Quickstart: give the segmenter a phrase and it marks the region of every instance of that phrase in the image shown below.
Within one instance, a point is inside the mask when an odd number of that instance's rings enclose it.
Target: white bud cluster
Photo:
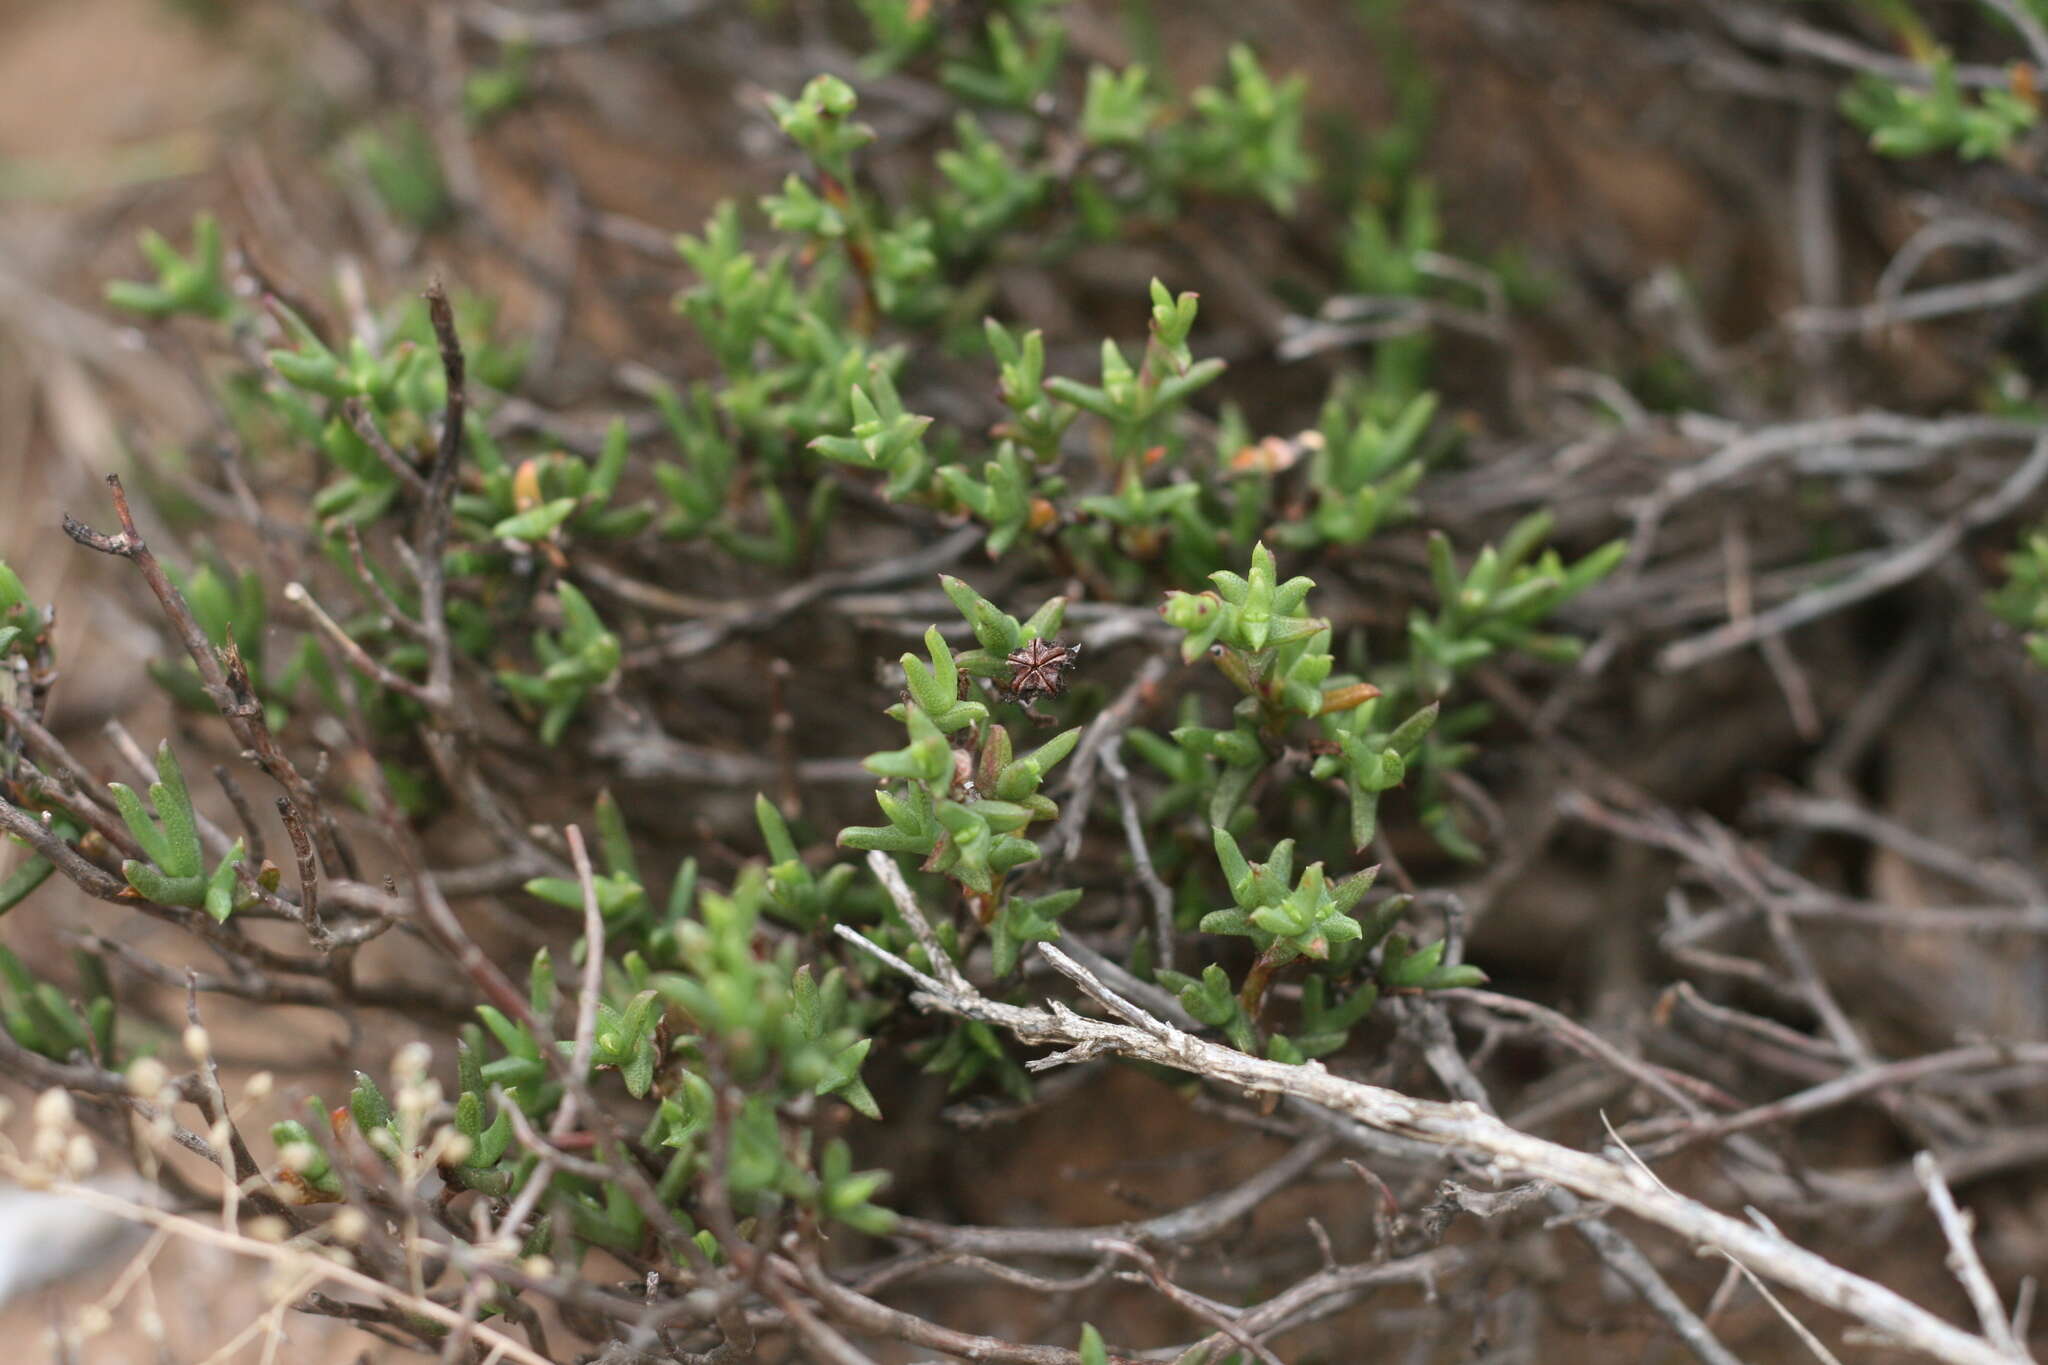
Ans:
[[[77,1128],[75,1107],[69,1092],[60,1087],[54,1087],[38,1095],[31,1112],[33,1131],[30,1146],[31,1159],[42,1181],[59,1178],[78,1179],[90,1174],[97,1166],[97,1150],[89,1137]]]
[[[432,1060],[432,1050],[423,1042],[415,1041],[403,1045],[393,1059],[392,1073],[397,1086],[394,1105],[399,1131],[408,1145],[418,1146],[424,1140],[428,1118],[442,1103],[443,1093],[439,1084],[429,1073]]]

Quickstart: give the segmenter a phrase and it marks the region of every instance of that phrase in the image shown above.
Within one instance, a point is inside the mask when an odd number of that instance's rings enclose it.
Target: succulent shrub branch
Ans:
[[[1674,961],[1703,923],[1762,926],[1787,975],[1724,952],[1696,960],[1819,1026],[1715,1016],[1823,1091],[1746,1112],[1718,1086],[1484,983],[1506,955],[1464,942],[1459,895],[1517,874],[1526,747],[1534,735],[1578,781],[1593,765],[1523,689],[1586,660],[1575,686],[1649,635],[1649,552],[1610,538],[1619,499],[1525,493],[1498,430],[1527,404],[1473,401],[1438,326],[1520,346],[1518,280],[1451,255],[1459,225],[1419,168],[1431,94],[1388,73],[1399,114],[1364,140],[1317,137],[1306,82],[1224,42],[1206,80],[1102,61],[1058,0],[860,0],[819,30],[871,38],[854,59],[756,101],[778,182],[673,241],[564,192],[566,235],[628,239],[679,284],[586,398],[554,408],[560,339],[502,321],[495,297],[415,277],[288,297],[210,217],[138,239],[139,277],[109,284],[105,304],[205,383],[211,427],[97,509],[61,528],[154,600],[167,646],[147,670],[176,717],[156,750],[118,735],[119,782],[51,706],[66,657],[41,549],[0,571],[0,916],[67,883],[101,916],[143,915],[208,949],[192,968],[93,919],[68,965],[0,947],[0,1071],[73,1091],[110,1133],[144,1129],[212,1162],[233,1198],[301,1240],[360,1214],[351,1265],[389,1300],[329,1309],[450,1360],[486,1321],[572,1323],[612,1357],[864,1359],[852,1336],[961,1357],[1056,1363],[1277,1357],[1269,1340],[1339,1298],[1499,1262],[1506,1237],[1424,1245],[1428,1217],[1496,1216],[1570,1190],[1719,1252],[1940,1360],[2012,1362],[2004,1332],[1968,1333],[1760,1228],[1715,1213],[1631,1162],[1535,1138],[1480,1111],[1347,1079],[1368,1069],[1484,1100],[1446,1019],[1548,1038],[1660,1110],[1628,1120],[1674,1151],[1709,1138],[1773,1179],[1785,1168],[1748,1130],[1860,1096],[1920,1134],[1964,1121],[1865,1050],[1796,938],[1806,919],[1895,924],[1694,816],[1609,811],[1570,787],[1543,811],[1682,855],[1728,906],[1662,930]],[[1296,1144],[1268,1170],[1179,1210],[1104,1229],[977,1229],[942,1223],[886,1127],[925,1111],[991,1128],[1061,1102],[1045,1071],[1111,1060],[1178,1077],[1163,1094]],[[447,17],[458,62],[435,109],[383,108],[337,137],[336,175],[476,285],[478,241],[549,280],[478,198],[472,145],[521,129],[528,101],[571,98],[560,53],[690,22],[699,6],[479,7]],[[1959,62],[1909,2],[1864,16],[1897,43],[1828,87],[1879,154],[2023,164],[2040,117],[2029,74]],[[1256,1303],[1244,1277],[1188,1288],[1184,1252],[1315,1173],[1336,1142],[1457,1180],[1411,1223],[1377,1172],[1345,1194],[1375,1223],[1371,1263],[1340,1265],[1322,1225],[1321,1268]],[[1061,1292],[1156,1293],[1204,1333],[1176,1347],[1123,1351],[1067,1313],[1057,1346],[975,1336],[876,1297],[937,1267],[1045,1288],[1004,1254],[1085,1261]],[[395,1020],[415,1040],[391,1065],[352,1056],[346,1095],[229,1104],[199,1014],[213,996]],[[1728,441],[1649,486],[1639,528],[1732,473],[1748,435],[1642,405],[1626,383],[1577,371],[1624,418],[1596,434],[1634,459]],[[1857,602],[1944,563],[1969,585],[1963,536],[2016,513],[2048,464],[2029,463],[1888,558],[1862,558],[1817,593]],[[2048,667],[2048,538],[2030,535],[2007,560],[1987,606]],[[1728,1353],[1623,1233],[1579,1209],[1602,1255],[1702,1360]],[[1892,476],[1831,417],[1781,448],[1827,448],[1797,478]],[[2043,26],[2034,0],[1985,0],[1993,41],[2028,49]],[[1967,439],[2038,439],[2039,411],[2016,403]],[[1949,438],[1879,413],[1883,439],[1917,459]],[[1761,642],[1734,586],[1712,653]],[[1556,1185],[1483,1195],[1456,1182],[1504,1173]],[[1925,845],[1864,819],[1855,835],[1922,857]],[[2034,933],[2023,906],[1968,924]],[[1598,955],[1573,943],[1561,980]]]

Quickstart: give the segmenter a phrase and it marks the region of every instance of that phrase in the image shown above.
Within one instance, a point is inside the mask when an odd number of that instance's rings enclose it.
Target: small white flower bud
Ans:
[[[162,1063],[153,1058],[145,1057],[134,1062],[127,1071],[127,1081],[131,1093],[141,1098],[154,1098],[164,1089],[169,1080],[169,1073]]]
[[[37,1129],[60,1129],[68,1127],[73,1121],[74,1109],[71,1097],[67,1091],[59,1087],[54,1087],[38,1095],[32,1113],[33,1123]]]
[[[393,1061],[393,1076],[401,1082],[416,1082],[424,1077],[432,1061],[432,1052],[426,1043],[415,1040],[400,1048]]]

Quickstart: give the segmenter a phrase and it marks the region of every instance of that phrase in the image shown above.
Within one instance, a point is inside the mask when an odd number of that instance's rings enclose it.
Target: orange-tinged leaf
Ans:
[[[1381,695],[1380,689],[1369,683],[1360,682],[1329,689],[1323,693],[1323,699],[1317,715],[1326,715],[1353,709]]]
[[[1228,467],[1234,472],[1276,474],[1296,466],[1305,454],[1320,448],[1323,444],[1321,433],[1311,430],[1292,437],[1270,436],[1240,449],[1228,459]]]
[[[515,509],[519,512],[524,512],[538,506],[544,500],[540,480],[540,465],[537,459],[529,458],[521,462],[515,473],[513,484],[513,494]]]

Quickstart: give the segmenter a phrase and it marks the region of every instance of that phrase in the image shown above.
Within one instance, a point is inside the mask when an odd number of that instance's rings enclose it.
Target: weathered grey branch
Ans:
[[[1644,1170],[1519,1132],[1474,1104],[1428,1101],[1332,1074],[1318,1062],[1292,1065],[1252,1056],[1172,1028],[1114,993],[1052,944],[1038,946],[1043,957],[1087,995],[1126,1022],[1110,1022],[1085,1016],[1056,1000],[1034,1009],[992,1001],[973,990],[942,983],[840,925],[839,936],[908,975],[916,984],[912,999],[919,1007],[995,1025],[1028,1044],[1065,1048],[1068,1056],[1119,1055],[1172,1068],[1238,1089],[1301,1099],[1354,1120],[1366,1127],[1460,1153],[1493,1179],[1541,1179],[1668,1229],[1698,1247],[1728,1255],[1758,1274],[1833,1308],[1904,1347],[1956,1365],[2013,1365],[2027,1358],[1953,1325],[1875,1282],[1847,1271],[1779,1235],[1733,1218],[1664,1187]],[[873,853],[868,862],[914,925],[922,916],[888,855]]]

